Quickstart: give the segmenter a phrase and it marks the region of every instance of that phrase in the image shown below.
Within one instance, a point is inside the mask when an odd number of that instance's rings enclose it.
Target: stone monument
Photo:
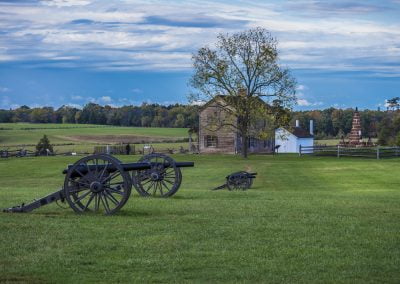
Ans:
[[[357,107],[354,113],[352,123],[352,127],[351,131],[349,135],[349,143],[351,146],[355,146],[363,144],[362,141],[361,121],[359,112]]]

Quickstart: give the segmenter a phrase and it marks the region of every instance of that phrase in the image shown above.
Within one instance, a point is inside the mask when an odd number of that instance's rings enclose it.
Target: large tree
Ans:
[[[295,101],[296,82],[287,68],[282,67],[279,63],[277,40],[266,30],[262,28],[257,28],[233,34],[219,34],[215,48],[205,47],[200,48],[192,57],[194,68],[194,73],[189,84],[198,92],[190,94],[190,100],[197,100],[208,101],[220,96],[224,100],[215,100],[223,110],[235,117],[235,123],[226,122],[236,129],[242,139],[242,155],[247,158],[248,138],[256,134],[253,126],[260,121],[268,121],[267,125],[270,133],[272,129],[287,122],[288,117],[283,110],[290,108]],[[258,132],[258,136],[266,136],[265,127]]]
[[[387,108],[390,109],[395,110],[395,109],[399,110],[400,104],[400,97],[396,97],[386,100]]]

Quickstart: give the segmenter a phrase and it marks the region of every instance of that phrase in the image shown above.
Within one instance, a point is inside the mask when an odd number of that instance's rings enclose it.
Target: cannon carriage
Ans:
[[[182,181],[181,167],[194,167],[194,162],[176,162],[170,157],[163,154],[154,153],[145,156],[135,163],[123,163],[113,156],[104,154],[97,154],[85,157],[70,165],[63,172],[65,175],[64,184],[61,189],[44,197],[34,201],[28,204],[24,204],[2,210],[5,212],[29,212],[35,209],[53,202],[67,202],[70,207],[77,213],[83,213],[92,211],[97,212],[103,212],[107,215],[113,214],[120,210],[127,202],[131,194],[132,185],[141,196],[150,197],[150,196],[169,197],[175,194],[178,190]]]
[[[257,173],[253,172],[239,171],[240,172],[236,172],[229,174],[226,178],[226,183],[213,189],[214,190],[218,190],[226,188],[230,191],[237,190],[242,190],[244,191],[252,187],[253,181],[256,177]]]

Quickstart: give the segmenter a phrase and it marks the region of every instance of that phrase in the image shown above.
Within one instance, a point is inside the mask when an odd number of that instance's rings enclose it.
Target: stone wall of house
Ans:
[[[229,114],[229,113],[219,106],[218,102],[211,101],[203,108],[199,115],[199,153],[221,153],[234,154],[242,151],[242,142],[238,135],[235,127],[236,123],[235,117]],[[271,153],[274,151],[275,141],[274,137],[269,139],[263,140],[249,138],[249,145],[248,153]],[[213,137],[213,143],[207,143],[207,137]],[[227,123],[233,124],[235,126],[223,125]]]
[[[212,103],[207,106],[200,112],[199,119],[199,149],[200,153],[235,153],[236,145],[235,146],[237,136],[234,127],[226,125],[222,126],[219,124],[229,122],[234,124],[234,119],[225,111],[215,103]],[[215,146],[207,146],[207,136],[212,136],[216,137],[217,142]]]

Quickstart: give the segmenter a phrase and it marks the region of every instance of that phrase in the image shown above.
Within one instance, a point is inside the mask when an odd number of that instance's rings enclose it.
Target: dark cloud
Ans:
[[[78,19],[71,21],[70,24],[83,25],[88,25],[96,23],[97,22],[87,19]]]
[[[234,20],[219,18],[203,16],[194,16],[189,19],[184,19],[177,17],[148,16],[141,22],[137,23],[143,25],[158,25],[176,27],[189,27],[206,28],[227,27],[232,28],[245,26],[249,22],[244,20]],[[99,25],[108,26],[121,25],[136,24],[136,23],[114,22],[92,21],[94,20],[84,19],[78,19],[68,22],[68,24],[75,25]]]
[[[373,4],[368,4],[368,2],[361,2],[363,3],[357,2],[346,1],[342,2],[336,2],[316,1],[318,2],[314,2],[315,8],[319,10],[331,11],[333,12],[360,13],[379,12],[387,10],[388,9],[384,6]]]
[[[142,24],[153,25],[159,25],[177,27],[214,28],[217,27],[234,27],[247,25],[248,21],[242,20],[230,20],[219,18],[200,16],[194,17],[190,19],[182,19],[169,17],[155,16],[149,16],[145,18]]]
[[[366,1],[348,1],[344,0],[340,1],[329,1],[323,0],[321,1],[292,1],[286,6],[292,10],[296,10],[300,13],[311,13],[316,15],[314,16],[323,16],[331,14],[335,15],[340,14],[364,14],[387,11],[390,8],[381,4],[376,4],[376,2]]]
[[[111,22],[95,21],[88,19],[77,19],[67,23],[67,27],[69,25],[73,25],[77,27],[94,26],[96,26],[104,28],[109,28],[118,27],[124,25],[129,25],[133,23],[117,22]]]

